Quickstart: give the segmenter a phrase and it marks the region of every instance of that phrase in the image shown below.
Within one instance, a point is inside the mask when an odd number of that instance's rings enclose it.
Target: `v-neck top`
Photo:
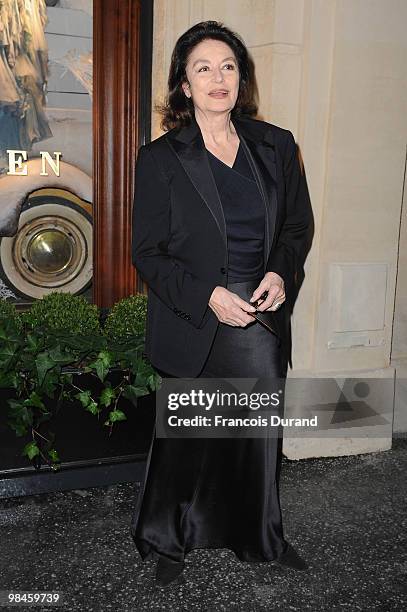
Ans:
[[[229,166],[218,158],[207,149],[210,164],[222,204],[226,225],[228,248],[228,282],[239,282],[256,279],[263,275],[264,255],[265,207],[262,198],[245,152],[240,142],[233,166]]]

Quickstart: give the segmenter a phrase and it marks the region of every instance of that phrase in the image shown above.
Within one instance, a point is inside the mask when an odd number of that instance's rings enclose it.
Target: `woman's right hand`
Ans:
[[[245,301],[236,294],[221,286],[216,286],[212,293],[209,301],[209,305],[214,312],[220,322],[233,326],[239,326],[244,327],[255,320],[252,316],[245,313],[255,312],[256,308],[248,302]]]

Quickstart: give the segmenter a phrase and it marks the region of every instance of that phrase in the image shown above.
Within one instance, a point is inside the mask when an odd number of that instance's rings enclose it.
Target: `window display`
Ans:
[[[92,53],[93,31],[91,2],[64,0],[53,2],[42,0],[0,0],[0,287],[18,303],[29,303],[55,290],[72,293],[83,293],[91,299],[93,226],[92,221],[92,107],[93,58]]]

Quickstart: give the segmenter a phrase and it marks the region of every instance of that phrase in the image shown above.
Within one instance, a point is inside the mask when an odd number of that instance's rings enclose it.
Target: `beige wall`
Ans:
[[[306,277],[293,316],[294,370],[289,376],[322,376],[382,372],[390,368],[391,342],[395,300],[397,258],[406,145],[407,110],[406,106],[407,4],[404,0],[168,0],[155,0],[155,21],[153,95],[157,102],[163,97],[172,49],[177,37],[191,25],[203,19],[219,19],[242,35],[255,61],[260,97],[260,114],[266,120],[292,131],[302,150],[316,223],[314,243],[306,264]],[[407,275],[400,271],[395,326],[399,340],[393,340],[394,350],[407,356]],[[403,233],[400,260],[407,262],[407,241]],[[160,134],[157,117],[153,115],[153,138]]]

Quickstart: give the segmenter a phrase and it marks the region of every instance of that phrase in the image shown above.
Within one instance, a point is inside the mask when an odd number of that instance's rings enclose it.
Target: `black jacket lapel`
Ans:
[[[214,178],[213,177],[201,132],[196,121],[194,121],[188,126],[183,128],[176,134],[172,137],[168,134],[168,141],[180,161],[191,181],[207,205],[214,217],[226,246],[227,244],[226,225],[222,206]]]
[[[265,249],[265,265],[273,242],[278,203],[277,198],[277,173],[275,147],[271,131],[269,130],[265,131],[263,124],[254,121],[250,119],[236,119],[232,120],[240,139],[244,146],[266,208]]]

